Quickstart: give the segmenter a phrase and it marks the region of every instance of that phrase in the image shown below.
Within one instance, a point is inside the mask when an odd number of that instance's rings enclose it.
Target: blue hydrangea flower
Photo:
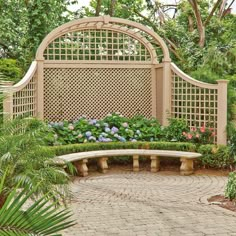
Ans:
[[[111,131],[114,133],[116,133],[120,130],[116,127],[114,125],[111,129]]]
[[[126,139],[123,137],[119,137],[119,141],[124,142],[126,142]]]
[[[109,127],[106,127],[105,129],[105,133],[106,131],[107,133],[111,131]]]
[[[84,134],[88,137],[89,137],[93,134],[89,131],[88,131]]]
[[[100,134],[102,137],[107,137],[109,135],[107,133],[103,132]]]
[[[90,126],[91,125],[95,125],[97,122],[97,120],[95,119],[93,119],[89,121]]]
[[[93,136],[91,136],[87,139],[91,141],[93,141],[91,140],[96,141],[96,138]]]

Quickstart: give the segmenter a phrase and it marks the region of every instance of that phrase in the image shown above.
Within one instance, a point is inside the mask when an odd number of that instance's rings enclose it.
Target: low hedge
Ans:
[[[54,146],[48,148],[54,150],[54,151],[57,156],[67,154],[79,152],[91,151],[100,150],[122,149],[149,149],[166,150],[187,151],[193,152],[196,151],[196,145],[191,143],[177,142],[112,142],[108,143],[94,143],[78,144],[74,144],[55,146]]]
[[[202,145],[198,147],[197,152],[201,153],[202,155],[202,157],[198,159],[201,166],[204,166],[210,168],[230,169],[235,169],[235,159],[230,150],[230,148],[229,146],[221,145],[213,145],[209,144],[207,145]]]

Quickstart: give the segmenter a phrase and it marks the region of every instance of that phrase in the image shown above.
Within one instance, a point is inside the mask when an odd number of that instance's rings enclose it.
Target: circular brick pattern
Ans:
[[[64,236],[110,236],[114,235],[127,236],[146,236],[187,235],[191,236],[204,235],[236,235],[236,213],[226,210],[214,205],[209,205],[206,200],[210,196],[223,193],[227,181],[227,177],[219,176],[181,176],[177,173],[173,174],[165,171],[157,173],[143,172],[134,173],[134,172],[119,171],[104,175],[99,175],[76,179],[72,185],[72,189],[74,196],[70,206],[73,210],[77,225],[63,232]]]

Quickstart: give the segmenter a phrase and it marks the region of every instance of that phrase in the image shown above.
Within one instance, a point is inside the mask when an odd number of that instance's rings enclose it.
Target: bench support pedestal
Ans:
[[[181,175],[189,175],[193,174],[194,171],[193,166],[193,159],[191,159],[181,158],[180,161],[181,161],[180,174]]]
[[[84,177],[88,175],[88,171],[87,164],[88,160],[86,159],[85,159],[78,161],[74,162],[74,164],[78,172],[78,175]]]
[[[139,170],[139,155],[133,155],[133,170],[134,172],[138,172]]]
[[[151,162],[151,172],[155,172],[159,171],[160,167],[160,160],[158,156],[152,155],[150,156]]]
[[[99,172],[103,173],[107,173],[108,169],[107,159],[109,158],[106,157],[102,157],[98,159],[98,168]]]

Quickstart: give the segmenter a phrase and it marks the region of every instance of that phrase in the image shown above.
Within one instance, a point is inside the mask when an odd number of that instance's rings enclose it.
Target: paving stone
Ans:
[[[217,206],[209,205],[205,200],[211,196],[224,193],[224,189],[227,181],[227,177],[219,176],[181,176],[177,173],[165,172],[152,173],[143,171],[138,173],[125,171],[114,172],[103,175],[95,175],[76,179],[72,185],[72,189],[74,194],[74,200],[70,205],[78,224],[73,227],[62,232],[63,236],[91,236],[111,236],[115,235],[124,236],[180,236],[223,235],[236,235],[236,214]]]

